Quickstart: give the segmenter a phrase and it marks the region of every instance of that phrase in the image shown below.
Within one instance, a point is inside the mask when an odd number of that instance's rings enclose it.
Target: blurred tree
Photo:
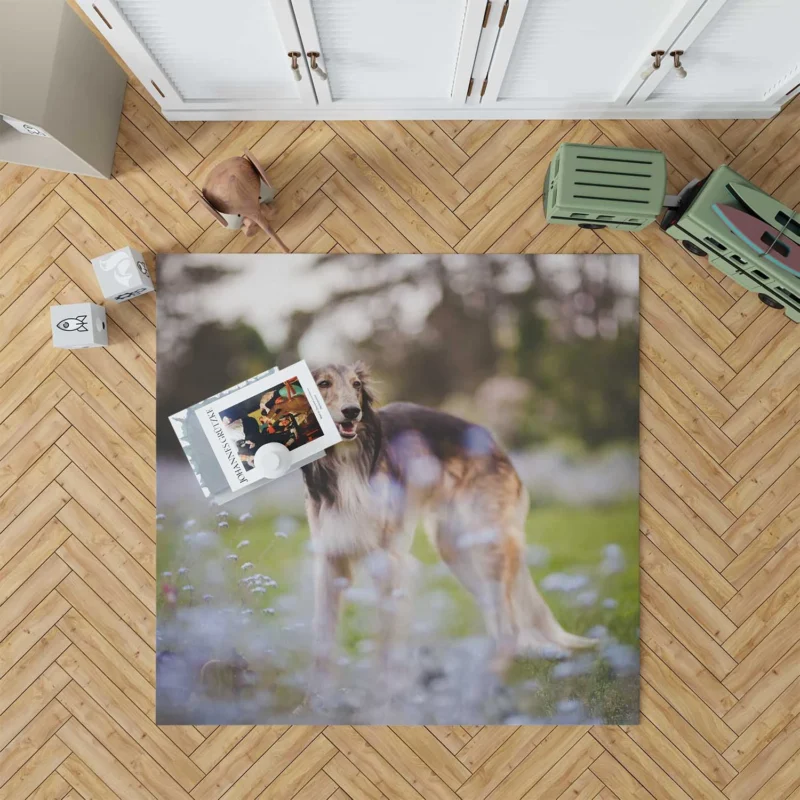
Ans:
[[[635,440],[638,434],[638,336],[635,324],[618,322],[619,292],[609,280],[610,269],[596,259],[576,255],[570,269],[538,269],[535,257],[486,256],[460,262],[429,255],[423,269],[416,263],[403,270],[403,263],[381,276],[377,269],[368,284],[332,293],[321,308],[293,312],[282,362],[297,356],[296,343],[315,326],[340,331],[339,316],[359,315],[370,329],[367,335],[351,338],[352,357],[366,359],[383,383],[383,399],[407,399],[437,407],[455,396],[463,396],[461,414],[477,420],[487,411],[472,407],[479,388],[496,375],[509,375],[525,381],[532,387],[514,433],[505,435],[507,445],[519,448],[560,436],[579,440],[591,448],[619,440]],[[419,331],[410,332],[404,322],[413,292],[434,298]],[[481,404],[491,403],[494,416],[502,412],[504,399],[481,393]],[[340,261],[354,268],[346,255]]]
[[[574,338],[551,344],[537,361],[536,371],[538,376],[537,386],[540,395],[548,400],[546,436],[551,439],[554,433],[579,439],[589,448],[599,447],[610,442],[637,440],[639,423],[638,354],[639,347],[638,332],[632,325],[619,330],[616,339],[596,337],[590,339]]]
[[[225,327],[218,322],[194,323],[180,297],[199,282],[209,284],[227,275],[213,266],[170,274],[169,292],[160,293],[159,310],[177,321],[167,329],[182,340],[169,341],[159,333],[159,408],[170,414],[275,364],[287,364],[299,359],[303,342],[334,341],[345,359],[366,359],[381,382],[381,400],[405,399],[435,407],[447,406],[473,421],[490,420],[510,447],[523,447],[562,436],[591,448],[622,440],[635,441],[638,434],[638,341],[635,291],[622,290],[614,281],[615,258],[576,255],[563,261],[533,256],[396,256],[383,258],[345,255],[320,257],[304,280],[318,280],[331,287],[317,307],[286,308],[286,335],[278,352],[271,352],[256,331],[243,321]],[[504,397],[502,377],[514,378],[514,399]]]

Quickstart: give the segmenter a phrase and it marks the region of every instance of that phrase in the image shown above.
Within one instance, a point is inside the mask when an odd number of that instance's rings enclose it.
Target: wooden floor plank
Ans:
[[[712,782],[706,774],[687,758],[680,748],[675,745],[645,717],[638,726],[627,726],[623,729],[631,740],[637,744],[643,753],[651,754],[654,762],[665,771],[690,798],[701,797],[716,800],[725,800],[725,796],[716,784]]]
[[[202,161],[201,156],[144,98],[133,86],[129,84],[126,91],[123,106],[123,114],[165,155],[186,175]]]
[[[75,800],[79,797],[85,800],[94,800],[112,796],[112,790],[73,753],[59,766],[57,773],[73,788],[67,800]]]
[[[441,126],[435,122],[423,120],[413,121],[407,120],[399,122],[438,162],[450,172],[455,173],[470,157],[443,131]]]
[[[701,733],[706,728],[705,737],[710,741],[715,740],[725,748],[735,738],[718,719],[737,704],[736,697],[655,617],[644,607],[641,612],[642,638],[647,647],[642,649],[642,676],[660,689],[678,711],[682,702],[687,710],[686,716]],[[651,650],[653,658],[648,659]],[[703,704],[697,704],[698,698]],[[707,714],[704,705],[709,709]]]
[[[64,178],[63,174],[56,171],[40,169],[36,171],[16,189],[3,204],[3,213],[0,217],[0,243],[37,207]]]
[[[84,783],[89,790],[102,791],[106,786],[119,797],[130,798],[134,800],[157,800],[106,748],[102,742],[93,736],[74,716],[59,730],[58,737],[70,750],[77,759],[87,765],[87,772],[81,774],[80,768],[72,764],[70,768],[78,773],[73,779],[79,788]],[[61,773],[70,778],[71,772]]]
[[[58,628],[67,638],[143,712],[151,719],[155,719],[155,710],[154,693],[148,681],[128,663],[122,655],[101,635],[97,629],[78,612],[72,607],[58,622]]]
[[[407,132],[399,122],[383,120],[365,122],[366,127],[390,150],[395,153],[401,162],[451,210],[465,200],[469,193],[462,185]]]
[[[31,177],[37,168],[25,165],[8,163],[0,168],[0,204],[4,203],[17,189]]]
[[[217,800],[228,792],[251,767],[260,760],[279,739],[286,730],[286,726],[267,726],[269,727],[254,728],[237,744],[231,748],[223,758],[212,768],[207,773],[203,779],[192,791],[192,796],[197,800]]]
[[[0,250],[0,276],[2,276],[35,246],[69,209],[69,205],[55,193],[51,193],[4,238]]]
[[[14,774],[24,766],[26,762],[35,757],[38,751],[45,747],[49,741],[63,724],[69,719],[69,712],[56,700],[52,700],[0,753],[0,786],[5,784],[8,792],[8,781],[13,778]]]
[[[322,152],[326,159],[359,190],[376,209],[392,220],[413,245],[422,252],[448,252],[464,233],[465,228],[446,206],[425,188],[420,189],[411,172],[399,160],[381,168],[379,173],[372,165],[381,166],[381,159],[392,153],[366,129],[343,127],[344,123],[337,123],[333,129],[341,135],[327,145]],[[353,144],[360,148],[354,151]]]
[[[736,593],[736,589],[648,502],[643,497],[640,503],[640,529],[661,551],[667,555],[670,562],[676,566],[693,581],[695,585],[719,607],[723,607]]]
[[[68,244],[62,235],[55,229],[51,227],[44,235],[7,273],[4,277],[0,289],[0,313],[8,309],[53,262],[66,248]]]
[[[88,515],[151,575],[155,575],[155,548],[153,539],[144,532],[83,472],[75,464],[71,464],[59,474],[57,481],[69,494],[80,507],[82,512]]]
[[[700,770],[705,774],[718,789],[724,788],[737,774],[736,770],[727,759],[718,753],[714,748],[698,731],[694,726],[680,715],[647,681],[643,681],[641,695],[641,710],[643,715],[666,737]],[[650,749],[644,745],[645,750]]]
[[[128,741],[118,743],[121,751],[133,753],[141,747],[143,765],[139,768],[146,777],[143,781],[149,788],[159,786],[170,787],[163,795],[173,791],[175,797],[189,797],[178,790],[178,786],[189,791],[203,776],[202,771],[108,678],[77,648],[71,647],[59,658],[59,665],[73,678],[73,682],[59,694],[59,699],[90,731],[105,731],[104,741],[116,740],[120,732],[124,731],[139,747],[132,750]],[[86,694],[87,689],[92,692],[92,697]],[[77,706],[82,710],[76,713]]]
[[[642,567],[653,580],[666,592],[681,602],[691,603],[693,610],[693,618],[714,639],[721,644],[736,630],[735,626],[701,590],[689,580],[651,540],[642,536],[640,547]]]
[[[147,679],[152,682],[155,676],[155,655],[149,644],[145,643],[116,613],[103,603],[99,596],[78,576],[71,572],[58,586],[59,594],[85,617],[91,618],[93,626],[127,659],[129,663]],[[96,604],[98,611],[94,610]]]
[[[325,765],[324,770],[327,775],[331,777],[335,784],[353,800],[381,800],[384,796],[378,788],[361,772],[355,766],[341,751]]]

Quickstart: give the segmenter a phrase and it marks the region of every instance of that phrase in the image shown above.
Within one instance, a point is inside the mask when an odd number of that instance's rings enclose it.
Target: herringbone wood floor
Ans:
[[[638,234],[545,226],[540,193],[545,168],[559,141],[578,141],[661,148],[668,155],[673,190],[725,161],[791,206],[800,206],[800,100],[772,121],[245,122],[167,123],[135,81],[128,87],[112,181],[92,180],[8,164],[0,172],[0,800],[129,798],[205,800],[254,798],[450,800],[588,798],[800,798],[800,328],[679,247],[653,226]],[[214,162],[251,147],[278,187],[276,228],[290,247],[301,252],[633,252],[641,255],[641,470],[642,718],[639,727],[456,728],[158,727],[154,725],[154,474],[155,298],[151,294],[108,309],[110,348],[66,352],[51,347],[48,305],[100,298],[87,258],[127,244],[152,252],[273,251],[273,243],[225,231],[197,204],[194,192]]]

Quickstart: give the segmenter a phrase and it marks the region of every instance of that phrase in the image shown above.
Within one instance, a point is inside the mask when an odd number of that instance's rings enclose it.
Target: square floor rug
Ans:
[[[638,720],[639,672],[638,503],[639,352],[637,255],[165,255],[158,259],[158,554],[157,715],[159,724],[635,724]],[[305,360],[342,440],[301,470],[218,506],[205,496],[169,420],[170,416],[275,366],[286,366]],[[287,387],[294,402],[300,389]]]

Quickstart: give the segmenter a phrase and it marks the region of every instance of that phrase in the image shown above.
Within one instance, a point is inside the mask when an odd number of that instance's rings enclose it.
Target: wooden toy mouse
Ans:
[[[246,236],[253,236],[259,227],[276,241],[282,252],[288,253],[289,249],[277,235],[269,221],[274,215],[274,210],[266,204],[275,195],[264,171],[258,162],[247,149],[243,156],[229,158],[217,164],[209,174],[200,196],[202,201],[211,213],[223,226],[234,229],[243,227]]]

